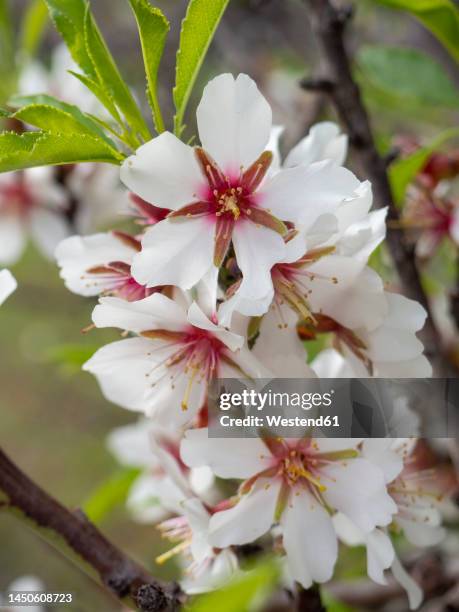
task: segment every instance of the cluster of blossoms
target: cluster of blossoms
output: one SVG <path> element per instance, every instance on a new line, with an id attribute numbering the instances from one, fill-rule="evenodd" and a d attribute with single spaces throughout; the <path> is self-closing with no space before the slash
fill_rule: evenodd
<path id="1" fill-rule="evenodd" d="M 200 146 L 189 146 L 167 131 L 140 147 L 121 167 L 121 179 L 130 192 L 130 208 L 137 227 L 135 234 L 118 231 L 66 238 L 57 248 L 56 255 L 66 286 L 79 295 L 100 297 L 92 315 L 94 326 L 120 329 L 124 338 L 100 348 L 83 368 L 96 376 L 106 398 L 143 416 L 141 422 L 113 433 L 108 444 L 123 463 L 143 469 L 132 489 L 128 503 L 138 521 L 159 522 L 161 533 L 176 544 L 159 562 L 177 553 L 191 560 L 182 586 L 190 594 L 216 588 L 238 569 L 237 547 L 264 537 L 285 560 L 286 579 L 306 586 L 331 579 L 338 554 L 338 540 L 357 540 L 367 546 L 369 576 L 382 584 L 388 567 L 409 592 L 412 608 L 420 603 L 419 589 L 398 562 L 390 537 L 392 530 L 402 531 L 419 545 L 438 541 L 440 516 L 415 464 L 415 444 L 406 440 L 323 439 L 313 435 L 300 439 L 209 439 L 207 397 L 209 382 L 216 377 L 258 378 L 279 377 L 430 377 L 431 369 L 416 334 L 423 326 L 426 314 L 419 304 L 385 289 L 382 279 L 367 264 L 370 255 L 385 237 L 385 209 L 372 212 L 371 184 L 359 181 L 344 165 L 348 140 L 333 123 L 319 123 L 283 160 L 278 149 L 281 128 L 272 125 L 271 109 L 249 76 L 224 74 L 209 82 L 196 112 Z M 323 337 L 326 348 L 308 366 L 303 341 Z M 222 496 L 221 478 L 242 481 L 229 498 Z"/>

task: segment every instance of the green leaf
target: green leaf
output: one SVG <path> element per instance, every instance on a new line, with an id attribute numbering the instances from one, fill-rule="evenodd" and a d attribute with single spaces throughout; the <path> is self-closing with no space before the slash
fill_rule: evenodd
<path id="1" fill-rule="evenodd" d="M 129 468 L 125 467 L 120 469 L 116 472 L 93 493 L 83 506 L 84 512 L 91 521 L 98 524 L 117 506 L 124 504 L 133 483 L 141 472 L 139 468 Z"/>
<path id="2" fill-rule="evenodd" d="M 220 590 L 197 597 L 189 608 L 189 612 L 216 612 L 250 612 L 261 608 L 271 593 L 276 587 L 279 574 L 279 565 L 273 560 L 263 560 L 253 569 L 234 580 Z"/>
<path id="3" fill-rule="evenodd" d="M 56 28 L 64 40 L 75 62 L 79 65 L 86 75 L 97 81 L 97 74 L 92 61 L 86 48 L 84 33 L 85 16 L 87 8 L 87 4 L 86 0 L 45 0 L 47 4 L 50 16 L 54 23 Z"/>
<path id="4" fill-rule="evenodd" d="M 85 75 L 80 74 L 73 71 L 69 69 L 69 73 L 82 82 L 95 96 L 108 111 L 110 113 L 117 123 L 122 124 L 122 120 L 115 105 L 110 97 L 106 91 L 95 81 Z"/>
<path id="5" fill-rule="evenodd" d="M 215 32 L 226 8 L 230 0 L 190 0 L 185 17 L 182 23 L 179 49 L 177 53 L 176 74 L 175 86 L 173 92 L 173 97 L 176 110 L 175 123 L 175 132 L 180 136 L 186 107 L 195 81 Z"/>
<path id="6" fill-rule="evenodd" d="M 145 67 L 148 86 L 147 92 L 150 105 L 152 110 L 155 127 L 158 133 L 162 132 L 165 128 L 157 96 L 157 78 L 159 66 L 166 39 L 170 26 L 166 18 L 160 10 L 151 6 L 148 0 L 129 0 L 132 9 L 135 15 L 139 31 Z"/>
<path id="7" fill-rule="evenodd" d="M 43 132 L 28 132 L 20 135 L 13 132 L 5 132 L 0 135 L 0 172 L 4 172 L 39 166 L 89 162 L 103 162 L 118 164 L 123 160 L 123 156 L 115 151 L 101 140 L 85 134 L 54 134 Z"/>
<path id="8" fill-rule="evenodd" d="M 112 140 L 107 136 L 97 122 L 88 115 L 84 113 L 76 106 L 66 103 L 46 94 L 40 94 L 25 96 L 17 95 L 12 97 L 9 102 L 12 107 L 23 107 L 11 116 L 46 131 L 57 133 L 85 133 L 95 137 L 103 139 L 107 144 L 116 150 L 116 146 Z"/>
<path id="9" fill-rule="evenodd" d="M 428 145 L 419 149 L 410 155 L 392 163 L 389 169 L 389 175 L 394 199 L 397 205 L 402 205 L 404 198 L 406 189 L 420 171 L 432 153 L 440 148 L 449 140 L 459 137 L 459 128 L 452 128 L 445 131 L 438 136 Z"/>
<path id="10" fill-rule="evenodd" d="M 22 58 L 29 58 L 34 56 L 43 34 L 45 27 L 47 23 L 48 13 L 47 7 L 44 0 L 33 0 L 28 7 L 23 17 L 20 29 L 20 47 Z"/>
<path id="11" fill-rule="evenodd" d="M 410 13 L 422 22 L 422 24 L 434 34 L 448 50 L 455 59 L 459 62 L 459 11 L 451 0 L 374 0 L 378 3 L 391 8 L 403 10 Z"/>
<path id="12" fill-rule="evenodd" d="M 97 75 L 97 81 L 110 96 L 124 116 L 129 125 L 135 134 L 140 134 L 144 140 L 149 140 L 151 136 L 149 129 L 128 87 L 121 76 L 114 60 L 93 18 L 88 6 L 85 17 L 84 30 L 87 49 Z"/>
<path id="13" fill-rule="evenodd" d="M 367 46 L 362 48 L 358 56 L 358 64 L 363 74 L 370 84 L 387 94 L 403 99 L 412 105 L 423 105 L 442 106 L 455 108 L 459 107 L 459 93 L 441 66 L 429 56 L 419 51 L 413 49 L 381 46 Z"/>

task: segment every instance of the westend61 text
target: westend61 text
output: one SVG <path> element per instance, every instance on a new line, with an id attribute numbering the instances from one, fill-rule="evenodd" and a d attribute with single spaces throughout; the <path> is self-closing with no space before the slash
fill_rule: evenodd
<path id="1" fill-rule="evenodd" d="M 339 419 L 338 415 L 332 416 L 325 416 L 321 415 L 316 418 L 297 417 L 283 417 L 279 415 L 269 415 L 257 416 L 249 415 L 245 417 L 238 418 L 227 415 L 222 415 L 219 419 L 220 425 L 224 427 L 314 427 L 339 427 Z"/>

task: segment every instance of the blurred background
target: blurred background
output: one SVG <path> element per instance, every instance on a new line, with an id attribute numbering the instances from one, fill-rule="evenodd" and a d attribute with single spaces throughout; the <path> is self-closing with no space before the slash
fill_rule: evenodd
<path id="1" fill-rule="evenodd" d="M 64 287 L 55 264 L 30 243 L 20 258 L 11 267 L 20 287 L 0 310 L 0 445 L 32 478 L 69 507 L 87 506 L 105 533 L 118 545 L 160 575 L 174 577 L 173 562 L 158 568 L 153 559 L 168 546 L 161 542 L 154 527 L 133 522 L 124 508 L 123 499 L 135 474 L 132 470 L 121 468 L 106 447 L 106 436 L 113 428 L 136 420 L 134 415 L 104 400 L 93 377 L 80 371 L 80 365 L 99 346 L 117 337 L 115 332 L 97 330 L 81 333 L 89 323 L 94 302 L 72 294 Z M 356 75 L 361 84 L 382 153 L 397 150 L 401 156 L 444 137 L 440 151 L 453 157 L 457 154 L 450 129 L 458 123 L 457 67 L 437 40 L 410 16 L 378 7 L 377 2 L 362 0 L 356 3 L 356 15 L 348 42 L 356 57 Z M 232 0 L 216 35 L 190 103 L 187 134 L 194 134 L 193 113 L 205 82 L 219 72 L 245 72 L 252 76 L 272 105 L 276 122 L 287 127 L 282 145 L 287 149 L 306 133 L 313 122 L 335 116 L 326 99 L 320 94 L 305 93 L 298 85 L 300 78 L 320 72 L 320 62 L 309 27 L 307 12 L 301 0 Z M 119 610 L 119 605 L 15 519 L 0 513 L 0 593 L 18 576 L 31 574 L 41 578 L 48 592 L 73 592 L 76 602 L 64 609 L 87 612 Z M 126 79 L 144 105 L 144 74 L 135 22 L 126 0 L 91 0 L 92 8 Z M 445 303 L 456 284 L 456 246 L 447 238 L 423 261 L 424 279 L 438 316 L 438 321 L 452 356 L 456 351 L 456 334 Z M 165 118 L 171 126 L 173 112 L 171 94 L 180 23 L 186 9 L 186 0 L 156 1 L 172 24 L 160 73 L 160 97 Z M 52 70 L 53 53 L 60 41 L 52 26 L 47 24 L 36 55 L 44 71 Z M 337 577 L 356 578 L 365 574 L 365 559 L 362 549 L 350 550 Z M 371 261 L 390 283 L 394 280 L 383 248 Z M 29 4 L 26 0 L 10 2 L 17 29 Z M 88 220 L 84 231 L 91 232 L 106 226 L 105 214 Z M 389 610 L 405 610 L 406 603 L 389 602 Z M 458 531 L 453 531 L 448 547 L 458 546 Z M 387 47 L 418 50 L 413 54 L 387 50 Z M 19 73 L 10 75 L 15 85 L 22 79 Z M 351 155 L 350 166 L 361 175 Z M 111 199 L 103 204 L 110 213 Z M 59 74 L 54 85 L 59 88 Z"/>

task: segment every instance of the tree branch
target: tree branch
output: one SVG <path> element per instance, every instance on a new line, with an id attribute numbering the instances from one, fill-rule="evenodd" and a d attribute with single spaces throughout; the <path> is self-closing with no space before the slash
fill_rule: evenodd
<path id="1" fill-rule="evenodd" d="M 314 585 L 308 589 L 304 589 L 301 585 L 297 585 L 297 589 L 295 607 L 296 612 L 326 612 L 326 608 L 322 605 L 320 590 L 318 585 Z"/>
<path id="2" fill-rule="evenodd" d="M 178 585 L 164 583 L 157 580 L 112 544 L 87 518 L 81 510 L 71 512 L 39 487 L 14 464 L 0 448 L 0 510 L 7 510 L 23 520 L 42 537 L 66 555 L 84 571 L 103 585 L 116 597 L 132 607 L 148 612 L 171 612 L 177 609 L 182 597 Z"/>
<path id="3" fill-rule="evenodd" d="M 452 369 L 441 348 L 441 340 L 435 327 L 428 301 L 424 292 L 416 265 L 413 246 L 407 242 L 403 231 L 393 227 L 400 217 L 393 199 L 386 168 L 387 162 L 379 154 L 376 148 L 367 112 L 362 101 L 360 90 L 352 75 L 351 62 L 344 43 L 344 29 L 352 11 L 336 7 L 331 0 L 305 0 L 309 10 L 311 24 L 321 49 L 326 71 L 322 78 L 316 79 L 311 82 L 303 81 L 301 86 L 317 90 L 320 86 L 324 92 L 329 95 L 349 135 L 351 144 L 355 149 L 364 170 L 372 184 L 377 208 L 388 206 L 388 220 L 387 243 L 401 282 L 408 296 L 422 304 L 429 315 L 424 327 L 422 334 L 426 354 L 433 366 L 436 375 L 446 376 Z"/>

